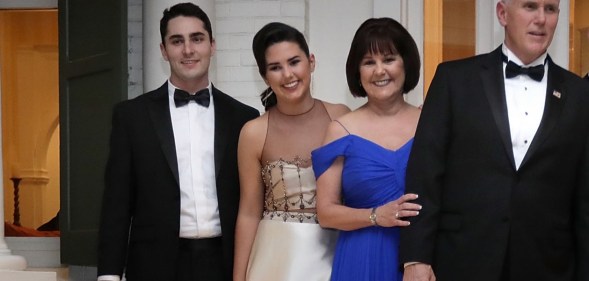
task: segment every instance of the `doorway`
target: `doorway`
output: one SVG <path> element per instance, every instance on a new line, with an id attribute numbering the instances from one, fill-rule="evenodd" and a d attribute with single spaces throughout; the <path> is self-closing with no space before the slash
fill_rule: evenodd
<path id="1" fill-rule="evenodd" d="M 58 44 L 58 19 L 57 9 L 12 9 L 0 11 L 0 78 L 2 101 L 2 134 L 4 201 L 5 222 L 10 226 L 15 226 L 16 236 L 56 236 L 55 231 L 51 234 L 37 232 L 37 228 L 55 218 L 60 207 L 59 130 Z M 6 229 L 7 237 L 10 229 Z"/>

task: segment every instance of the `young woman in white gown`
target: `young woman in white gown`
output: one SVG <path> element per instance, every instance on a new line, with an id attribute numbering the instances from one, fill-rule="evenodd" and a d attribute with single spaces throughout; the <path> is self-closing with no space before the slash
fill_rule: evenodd
<path id="1" fill-rule="evenodd" d="M 333 253 L 337 232 L 319 226 L 316 214 L 316 191 L 315 178 L 311 164 L 311 151 L 320 146 L 330 121 L 350 111 L 345 105 L 332 104 L 313 98 L 310 91 L 311 75 L 315 66 L 315 56 L 309 53 L 308 46 L 301 32 L 286 24 L 274 22 L 264 26 L 254 37 L 253 50 L 260 74 L 269 87 L 261 96 L 266 111 L 262 116 L 247 123 L 241 131 L 238 149 L 238 160 L 241 190 L 240 206 L 237 220 L 234 274 L 234 281 L 326 281 L 330 278 Z"/>

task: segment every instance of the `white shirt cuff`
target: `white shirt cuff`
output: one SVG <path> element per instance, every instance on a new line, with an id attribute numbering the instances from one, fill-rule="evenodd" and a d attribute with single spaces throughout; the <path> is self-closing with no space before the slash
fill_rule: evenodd
<path id="1" fill-rule="evenodd" d="M 97 281 L 121 281 L 120 277 L 117 275 L 100 275 L 102 276 L 98 276 Z"/>
<path id="2" fill-rule="evenodd" d="M 421 262 L 407 262 L 404 264 L 404 268 L 405 268 L 411 265 L 418 264 Z"/>

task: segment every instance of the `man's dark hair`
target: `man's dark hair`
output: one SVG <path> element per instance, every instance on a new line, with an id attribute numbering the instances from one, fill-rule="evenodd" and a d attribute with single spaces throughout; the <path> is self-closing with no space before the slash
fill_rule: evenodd
<path id="1" fill-rule="evenodd" d="M 162 43 L 165 43 L 165 38 L 167 31 L 168 23 L 170 20 L 179 16 L 194 17 L 201 20 L 204 24 L 204 28 L 209 34 L 210 41 L 212 42 L 213 40 L 212 28 L 210 20 L 206 13 L 198 6 L 192 3 L 180 3 L 173 6 L 168 9 L 164 10 L 162 19 L 160 21 L 160 31 Z"/>

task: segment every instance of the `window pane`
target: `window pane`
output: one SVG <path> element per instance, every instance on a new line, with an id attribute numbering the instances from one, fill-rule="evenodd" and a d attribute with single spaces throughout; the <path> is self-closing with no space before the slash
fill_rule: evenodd
<path id="1" fill-rule="evenodd" d="M 468 57 L 475 55 L 475 0 L 443 0 L 443 56 L 442 61 L 453 60 Z"/>
<path id="2" fill-rule="evenodd" d="M 475 34 L 476 24 L 476 0 L 424 0 L 424 92 L 428 89 L 438 64 L 444 61 L 453 60 L 468 57 L 475 55 L 476 38 Z"/>
<path id="3" fill-rule="evenodd" d="M 569 63 L 571 71 L 580 75 L 586 75 L 589 71 L 589 17 L 586 16 L 589 14 L 589 1 L 585 0 L 571 0 L 570 5 L 570 49 L 569 56 L 570 60 Z"/>

